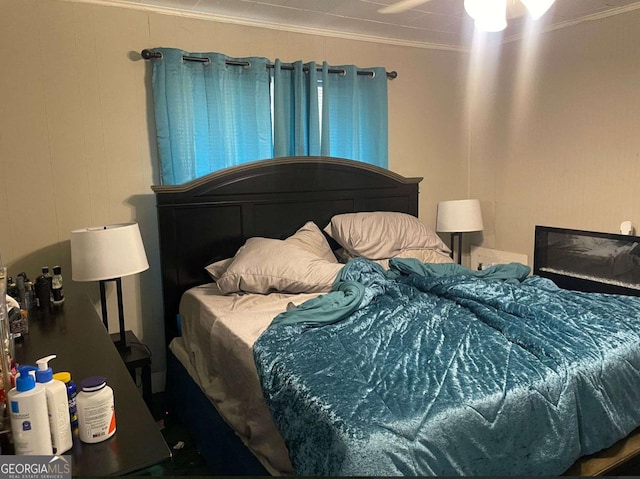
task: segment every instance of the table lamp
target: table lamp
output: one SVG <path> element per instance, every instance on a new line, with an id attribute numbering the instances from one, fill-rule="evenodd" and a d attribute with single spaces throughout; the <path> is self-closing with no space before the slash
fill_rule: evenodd
<path id="1" fill-rule="evenodd" d="M 119 325 L 119 339 L 113 342 L 120 351 L 125 351 L 131 348 L 126 342 L 121 281 L 122 277 L 139 273 L 148 269 L 149 267 L 138 225 L 137 223 L 126 223 L 95 227 L 90 227 L 72 231 L 70 236 L 71 252 L 72 280 L 80 282 L 99 281 L 102 312 L 102 317 L 105 328 L 109 329 L 105 288 L 107 282 L 116 282 Z"/>
<path id="2" fill-rule="evenodd" d="M 457 236 L 458 249 L 457 260 L 458 264 L 461 264 L 462 248 L 462 233 L 466 232 L 483 231 L 483 223 L 479 200 L 475 199 L 467 199 L 465 200 L 459 200 L 443 201 L 438 203 L 436 225 L 436 231 L 441 232 L 447 232 L 451 233 L 451 254 L 453 259 L 454 241 Z"/>

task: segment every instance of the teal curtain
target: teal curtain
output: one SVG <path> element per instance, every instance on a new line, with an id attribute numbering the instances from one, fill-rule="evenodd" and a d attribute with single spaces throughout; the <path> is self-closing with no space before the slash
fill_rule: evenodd
<path id="1" fill-rule="evenodd" d="M 217 53 L 188 53 L 178 49 L 157 48 L 163 57 L 153 61 L 152 81 L 161 177 L 162 184 L 181 184 L 221 169 L 252 161 L 285 156 L 331 156 L 357 160 L 388 168 L 387 99 L 387 78 L 384 68 L 366 68 L 375 75 L 359 75 L 356 66 L 329 66 L 325 61 L 319 69 L 314 62 L 304 63 L 300 61 L 284 65 L 277 59 L 272 69 L 267 59 L 259 57 L 233 58 Z M 208 61 L 183 60 L 183 56 L 202 58 Z M 271 75 L 273 71 L 273 97 L 271 93 Z M 247 66 L 237 66 L 238 61 Z"/>
<path id="2" fill-rule="evenodd" d="M 274 137 L 274 157 L 297 156 L 316 156 L 322 154 L 320 147 L 320 126 L 318 95 L 319 80 L 314 61 L 304 64 L 300 61 L 289 64 L 284 68 L 280 60 L 276 59 L 273 70 L 273 78 L 274 82 L 273 93 Z"/>
<path id="3" fill-rule="evenodd" d="M 280 61 L 276 60 L 274 71 L 274 156 L 307 155 L 320 155 L 347 158 L 361 161 L 388 168 L 388 135 L 387 84 L 386 71 L 382 68 L 366 68 L 375 75 L 358 75 L 358 68 L 352 65 L 344 66 L 329 66 L 325 61 L 319 73 L 314 62 L 303 64 L 299 62 L 292 64 L 293 70 L 284 69 Z M 329 73 L 338 69 L 345 73 Z"/>
<path id="4" fill-rule="evenodd" d="M 176 49 L 159 48 L 153 50 L 162 52 L 162 59 L 153 61 L 152 80 L 161 177 L 162 184 L 180 184 L 217 170 L 251 161 L 273 157 L 270 94 L 270 77 L 266 58 L 232 58 L 216 53 L 189 53 Z M 207 58 L 208 62 L 184 61 L 182 56 Z M 248 62 L 246 67 L 225 64 L 226 60 Z"/>
<path id="5" fill-rule="evenodd" d="M 363 69 L 374 72 L 374 76 L 358 75 L 358 68 L 352 65 L 331 66 L 330 68 L 344 70 L 345 74 L 322 74 L 323 92 L 323 126 L 322 124 L 323 144 L 327 141 L 329 152 L 331 156 L 353 159 L 376 165 L 384 168 L 388 168 L 388 106 L 387 79 L 385 69 L 379 67 Z"/>

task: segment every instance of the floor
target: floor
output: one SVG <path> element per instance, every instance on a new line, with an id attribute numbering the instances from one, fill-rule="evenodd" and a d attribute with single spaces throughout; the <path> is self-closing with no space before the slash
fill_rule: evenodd
<path id="1" fill-rule="evenodd" d="M 216 471 L 210 471 L 203 458 L 199 453 L 194 442 L 184 427 L 176 420 L 167 415 L 163 393 L 153 394 L 153 414 L 172 453 L 172 458 L 162 463 L 140 472 L 135 475 L 152 476 L 207 476 L 214 475 Z"/>

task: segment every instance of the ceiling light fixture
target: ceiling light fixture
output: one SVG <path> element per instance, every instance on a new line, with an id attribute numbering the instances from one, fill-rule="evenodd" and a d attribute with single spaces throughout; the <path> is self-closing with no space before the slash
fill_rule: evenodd
<path id="1" fill-rule="evenodd" d="M 504 30 L 507 25 L 507 20 L 506 22 L 508 1 L 516 1 L 514 0 L 464 0 L 464 6 L 465 10 L 470 17 L 474 19 L 474 23 L 479 30 L 490 32 L 496 32 Z M 519 0 L 527 9 L 532 19 L 537 21 L 551 6 L 555 0 Z"/>
<path id="2" fill-rule="evenodd" d="M 520 0 L 526 6 L 529 13 L 533 20 L 539 19 L 551 6 L 555 0 Z"/>

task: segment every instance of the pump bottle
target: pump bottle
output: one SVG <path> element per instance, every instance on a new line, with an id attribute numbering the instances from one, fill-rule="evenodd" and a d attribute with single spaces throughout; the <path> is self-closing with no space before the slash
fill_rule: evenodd
<path id="1" fill-rule="evenodd" d="M 48 366 L 48 362 L 56 357 L 56 355 L 50 355 L 36 361 L 38 368 L 35 374 L 37 383 L 41 384 L 45 387 L 46 397 L 51 434 L 51 439 L 54 454 L 61 454 L 71 449 L 73 443 L 71 429 L 69 419 L 69 413 L 66 385 L 61 381 L 54 379 L 52 369 Z"/>
<path id="2" fill-rule="evenodd" d="M 27 455 L 53 455 L 52 447 L 50 425 L 48 417 L 45 387 L 41 384 L 36 383 L 34 372 L 36 368 L 32 366 L 19 366 L 16 378 L 16 386 L 8 392 L 8 399 L 13 440 L 16 454 Z"/>

